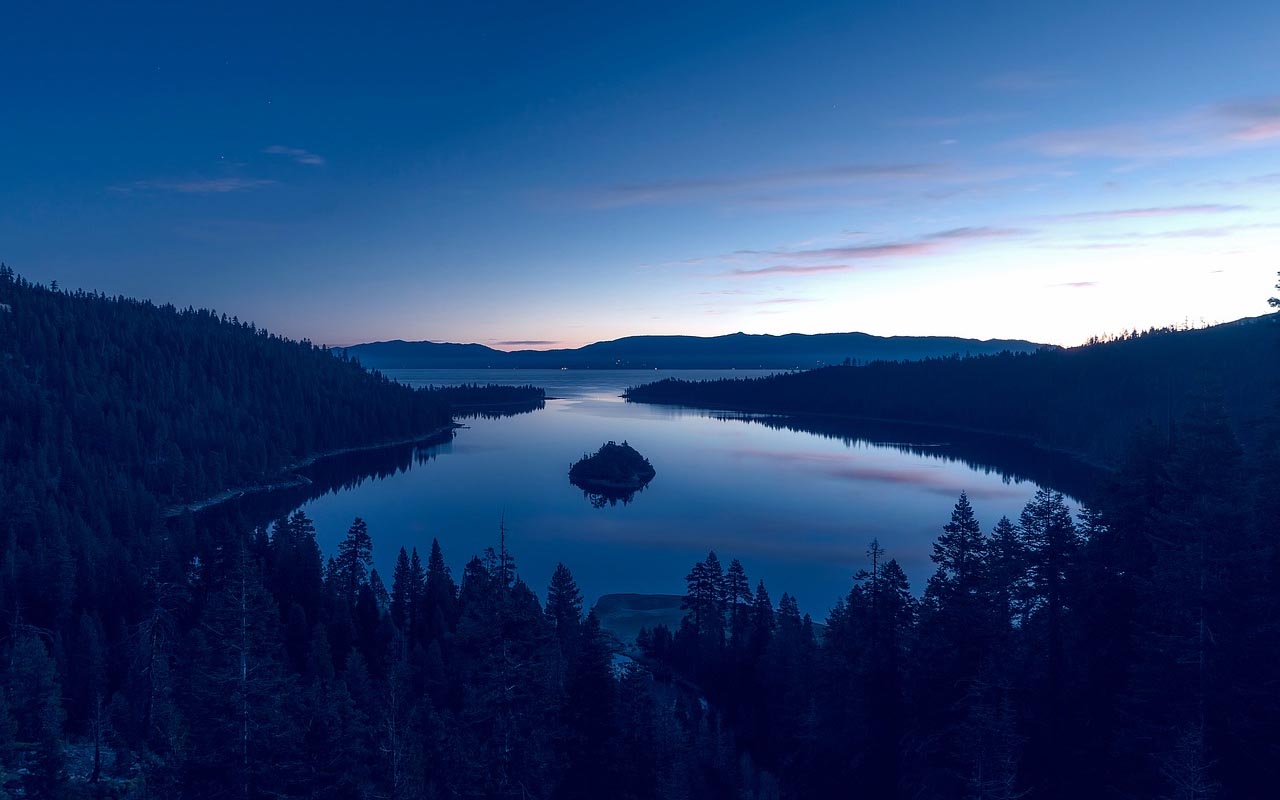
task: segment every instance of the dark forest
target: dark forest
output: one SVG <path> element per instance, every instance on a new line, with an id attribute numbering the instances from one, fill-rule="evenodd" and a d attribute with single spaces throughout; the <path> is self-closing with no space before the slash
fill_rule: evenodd
<path id="1" fill-rule="evenodd" d="M 984 526 L 963 494 L 933 544 L 934 571 L 920 591 L 876 541 L 825 620 L 803 615 L 783 586 L 770 590 L 712 552 L 689 570 L 682 625 L 643 630 L 635 644 L 610 641 L 563 564 L 541 594 L 518 570 L 495 522 L 495 544 L 453 577 L 440 549 L 400 551 L 391 577 L 371 568 L 376 533 L 357 518 L 332 556 L 322 554 L 312 522 L 300 512 L 262 528 L 233 515 L 164 514 L 173 505 L 272 477 L 322 452 L 422 437 L 450 425 L 453 410 L 542 402 L 541 390 L 469 387 L 441 392 L 408 389 L 308 343 L 288 341 L 222 315 L 34 286 L 6 269 L 0 279 L 3 396 L 0 585 L 3 619 L 0 757 L 9 793 L 29 797 L 886 798 L 1255 797 L 1278 782 L 1280 691 L 1273 666 L 1280 657 L 1280 552 L 1275 545 L 1280 428 L 1271 393 L 1245 402 L 1233 371 L 1230 392 L 1190 391 L 1135 424 L 1145 399 L 1115 414 L 1132 429 L 1123 447 L 1099 449 L 1088 422 L 1114 410 L 1083 407 L 1073 416 L 1014 417 L 1015 432 L 1091 451 L 1115 464 L 1091 506 L 1074 515 L 1061 494 L 1042 489 L 1019 516 Z M 1275 335 L 1264 322 L 1236 328 L 1143 336 L 1070 352 L 840 368 L 744 384 L 663 384 L 631 394 L 712 402 L 745 385 L 752 402 L 790 403 L 803 394 L 827 406 L 878 385 L 854 412 L 922 383 L 941 386 L 921 421 L 987 426 L 971 404 L 1025 403 L 1026 392 L 1058 380 L 1060 405 L 1145 363 L 1167 376 L 1217 361 L 1221 371 L 1246 367 L 1219 358 L 1218 338 Z M 1274 358 L 1254 347 L 1248 386 L 1275 381 Z M 813 390 L 834 381 L 846 394 Z"/>

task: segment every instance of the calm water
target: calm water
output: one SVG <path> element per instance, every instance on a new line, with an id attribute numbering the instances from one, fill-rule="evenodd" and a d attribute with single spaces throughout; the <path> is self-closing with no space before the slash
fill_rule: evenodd
<path id="1" fill-rule="evenodd" d="M 331 554 L 354 516 L 364 516 L 374 537 L 376 565 L 388 581 L 397 549 L 417 546 L 425 558 L 432 537 L 438 537 L 456 576 L 470 556 L 497 542 L 500 518 L 505 515 L 508 544 L 526 581 L 542 593 L 558 560 L 570 566 L 589 602 L 608 592 L 681 592 L 689 566 L 713 548 L 725 563 L 739 557 L 753 580 L 764 578 L 775 600 L 786 590 L 819 620 L 846 591 L 873 537 L 901 562 L 917 592 L 930 572 L 929 548 L 961 490 L 966 490 L 987 530 L 1004 514 L 1014 518 L 1041 482 L 1069 492 L 1086 481 L 1072 464 L 1009 442 L 894 426 L 853 426 L 828 420 L 746 420 L 690 410 L 627 403 L 618 396 L 627 385 L 655 379 L 655 373 L 631 371 L 515 371 L 391 370 L 388 375 L 411 385 L 495 382 L 536 384 L 555 397 L 543 409 L 506 418 L 469 420 L 449 444 L 389 455 L 381 465 L 328 466 L 353 475 L 320 477 L 312 493 L 333 489 L 302 504 L 316 524 L 321 545 Z M 596 508 L 566 479 L 570 463 L 608 440 L 626 440 L 651 460 L 658 474 L 631 504 Z M 687 371 L 682 378 L 753 374 Z"/>

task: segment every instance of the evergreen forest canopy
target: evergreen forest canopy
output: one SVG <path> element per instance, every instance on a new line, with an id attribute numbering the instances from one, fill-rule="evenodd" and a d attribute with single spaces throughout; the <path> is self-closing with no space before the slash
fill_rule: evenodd
<path id="1" fill-rule="evenodd" d="M 648 460 L 626 442 L 619 444 L 613 441 L 604 443 L 595 454 L 586 455 L 572 466 L 569 473 L 570 480 L 581 486 L 600 486 L 619 489 L 637 489 L 643 487 L 656 475 L 656 471 Z"/>
<path id="2" fill-rule="evenodd" d="M 1168 428 L 1206 395 L 1219 398 L 1240 441 L 1251 447 L 1257 441 L 1280 393 L 1280 372 L 1262 367 L 1280 353 L 1280 328 L 1270 316 L 1198 330 L 1155 329 L 1075 348 L 903 362 L 878 362 L 747 379 L 700 381 L 668 379 L 629 389 L 626 396 L 633 401 L 763 413 L 834 415 L 952 426 L 1023 437 L 1050 448 L 1065 450 L 1097 463 L 1116 465 L 1134 430 L 1146 423 Z"/>
<path id="3" fill-rule="evenodd" d="M 683 624 L 642 632 L 634 661 L 619 671 L 567 568 L 557 568 L 541 601 L 502 545 L 470 560 L 456 582 L 435 542 L 427 556 L 401 550 L 389 584 L 371 567 L 375 533 L 357 518 L 330 559 L 321 554 L 312 522 L 299 512 L 262 530 L 232 516 L 187 515 L 163 525 L 161 505 L 219 488 L 212 477 L 254 479 L 315 452 L 369 442 L 316 397 L 378 424 L 376 438 L 405 438 L 449 422 L 448 408 L 434 395 L 401 388 L 306 343 L 289 342 L 208 313 L 34 287 L 5 271 L 0 282 L 0 456 L 0 786 L 12 796 L 236 798 L 790 798 L 1261 797 L 1280 783 L 1280 696 L 1273 666 L 1280 661 L 1280 494 L 1280 419 L 1263 396 L 1247 429 L 1237 407 L 1204 393 L 1179 401 L 1175 418 L 1134 425 L 1096 506 L 1073 518 L 1061 495 L 1040 491 L 1017 519 L 984 526 L 964 495 L 940 531 L 922 594 L 878 543 L 820 627 L 784 592 L 774 606 L 769 589 L 711 553 L 688 573 Z M 254 459 L 264 419 L 287 427 Z M 1275 380 L 1276 351 L 1257 351 L 1252 366 Z M 180 482 L 156 466 L 166 451 L 181 456 Z"/>

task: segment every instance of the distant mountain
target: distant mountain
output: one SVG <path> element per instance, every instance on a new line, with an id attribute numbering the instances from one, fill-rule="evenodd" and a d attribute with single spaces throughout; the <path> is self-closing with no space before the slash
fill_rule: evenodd
<path id="1" fill-rule="evenodd" d="M 859 332 L 822 334 L 757 335 L 737 333 L 714 337 L 678 336 L 635 336 L 592 344 L 574 349 L 501 351 L 477 344 L 393 341 L 362 344 L 346 348 L 346 353 L 368 368 L 576 368 L 695 369 L 810 368 L 843 363 L 846 358 L 862 363 L 881 360 L 910 361 L 949 355 L 981 355 L 1005 352 L 1033 352 L 1045 346 L 1024 340 L 979 340 L 954 337 L 910 336 L 881 337 Z"/>

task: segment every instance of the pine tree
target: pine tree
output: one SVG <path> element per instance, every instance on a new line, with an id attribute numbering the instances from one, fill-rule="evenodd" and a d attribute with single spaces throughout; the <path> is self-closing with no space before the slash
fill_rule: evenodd
<path id="1" fill-rule="evenodd" d="M 416 592 L 411 583 L 409 560 L 405 548 L 401 547 L 398 554 L 394 569 L 389 611 L 392 620 L 402 635 L 407 638 L 409 634 L 409 623 L 411 616 L 411 605 L 413 597 Z"/>
<path id="2" fill-rule="evenodd" d="M 691 621 L 699 647 L 717 649 L 724 644 L 726 599 L 725 580 L 723 569 L 715 552 L 711 550 L 704 561 L 696 563 L 686 577 L 687 589 L 682 608 L 691 612 Z"/>
<path id="3" fill-rule="evenodd" d="M 545 611 L 547 618 L 555 632 L 566 658 L 571 660 L 575 657 L 582 621 L 582 595 L 569 570 L 563 563 L 558 563 L 554 572 L 547 591 L 547 599 Z"/>
<path id="4" fill-rule="evenodd" d="M 191 690 L 186 697 L 188 719 L 200 721 L 191 727 L 191 745 L 184 781 L 193 793 L 219 793 L 228 788 L 235 797 L 249 798 L 283 791 L 296 778 L 299 738 L 291 710 L 296 697 L 294 684 L 284 669 L 274 603 L 265 592 L 249 554 L 243 547 L 225 584 L 210 599 L 195 636 L 189 661 Z"/>
<path id="5" fill-rule="evenodd" d="M 985 660 L 990 657 L 1001 626 L 985 593 L 989 588 L 987 543 L 966 495 L 962 493 L 952 512 L 951 519 L 933 546 L 932 559 L 937 567 L 926 588 L 919 628 L 917 659 L 929 667 L 915 675 L 913 690 L 920 726 L 933 734 L 920 746 L 920 757 L 926 766 L 916 769 L 918 779 L 932 794 L 954 794 L 967 770 L 964 723 L 972 716 L 968 705 L 976 699 L 972 689 Z"/>
<path id="6" fill-rule="evenodd" d="M 28 797 L 59 797 L 66 783 L 65 758 L 63 751 L 63 728 L 65 717 L 61 700 L 61 689 L 56 676 L 56 665 L 42 637 L 33 628 L 18 629 L 7 658 L 8 674 L 7 698 L 11 698 L 18 740 L 35 743 L 32 762 L 23 784 Z"/>
<path id="7" fill-rule="evenodd" d="M 1015 621 L 1025 625 L 1028 606 L 1025 601 L 1026 595 L 1027 553 L 1016 527 L 1007 517 L 1002 517 L 997 523 L 987 544 L 986 562 L 984 570 L 987 580 L 985 595 L 992 606 L 997 623 L 1005 629 Z"/>
<path id="8" fill-rule="evenodd" d="M 364 520 L 358 517 L 352 523 L 344 540 L 339 544 L 337 557 L 335 561 L 340 594 L 353 607 L 357 600 L 360 588 L 367 583 L 368 571 L 372 564 L 372 540 Z"/>
<path id="9" fill-rule="evenodd" d="M 731 562 L 725 576 L 724 593 L 729 615 L 729 626 L 731 637 L 735 644 L 740 644 L 746 634 L 750 608 L 753 598 L 746 572 L 740 561 L 735 558 Z"/>
<path id="10" fill-rule="evenodd" d="M 590 800 L 614 795 L 616 791 L 614 767 L 619 755 L 615 748 L 618 735 L 616 687 L 612 672 L 610 653 L 604 643 L 598 619 L 593 611 L 588 614 L 582 628 L 581 645 L 568 675 L 563 713 L 566 737 L 564 750 L 565 772 L 555 796 L 567 800 Z"/>
<path id="11" fill-rule="evenodd" d="M 1023 509 L 1018 526 L 1018 534 L 1027 555 L 1027 585 L 1030 619 L 1034 635 L 1044 643 L 1038 650 L 1043 654 L 1044 684 L 1038 696 L 1037 734 L 1030 739 L 1030 757 L 1036 769 L 1046 780 L 1045 789 L 1055 794 L 1067 794 L 1069 776 L 1066 772 L 1067 753 L 1070 745 L 1066 736 L 1066 623 L 1072 604 L 1080 542 L 1070 511 L 1061 493 L 1041 488 Z"/>
<path id="12" fill-rule="evenodd" d="M 967 606 L 972 604 L 985 578 L 986 541 L 966 494 L 962 492 L 952 512 L 951 519 L 933 545 L 932 561 L 937 565 L 937 570 L 929 584 L 929 589 L 942 605 L 960 603 Z"/>
<path id="13" fill-rule="evenodd" d="M 427 618 L 422 621 L 433 638 L 442 638 L 457 620 L 457 603 L 458 589 L 445 562 L 438 540 L 433 539 L 424 581 L 426 597 L 425 601 Z"/>

